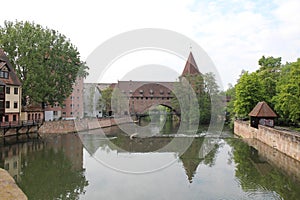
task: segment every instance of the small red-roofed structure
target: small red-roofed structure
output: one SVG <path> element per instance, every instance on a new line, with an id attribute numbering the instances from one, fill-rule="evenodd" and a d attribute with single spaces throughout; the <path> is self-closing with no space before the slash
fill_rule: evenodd
<path id="1" fill-rule="evenodd" d="M 263 125 L 271 127 L 274 127 L 274 120 L 277 116 L 277 115 L 269 106 L 266 102 L 262 101 L 257 104 L 249 114 L 250 118 L 250 123 L 252 127 L 258 128 L 258 124 Z"/>

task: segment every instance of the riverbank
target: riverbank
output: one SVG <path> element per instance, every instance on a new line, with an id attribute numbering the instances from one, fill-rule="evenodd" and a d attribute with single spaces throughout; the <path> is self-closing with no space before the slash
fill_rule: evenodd
<path id="1" fill-rule="evenodd" d="M 300 134 L 296 132 L 287 131 L 259 125 L 258 129 L 254 128 L 249 125 L 249 122 L 236 120 L 234 123 L 234 134 L 235 134 L 243 138 L 252 138 L 256 139 L 285 154 L 299 161 L 300 161 Z"/>
<path id="2" fill-rule="evenodd" d="M 0 169 L 0 199 L 3 200 L 26 200 L 28 199 L 26 195 L 23 192 L 17 185 L 14 180 L 7 171 L 1 168 Z"/>
<path id="3" fill-rule="evenodd" d="M 63 134 L 79 132 L 84 131 L 97 129 L 111 127 L 111 126 L 115 126 L 118 124 L 130 123 L 132 122 L 131 118 L 127 117 L 128 118 L 119 118 L 117 119 L 111 118 L 95 119 L 97 118 L 90 119 L 70 120 L 54 121 L 44 122 L 43 124 L 37 132 L 41 135 L 50 134 Z"/>

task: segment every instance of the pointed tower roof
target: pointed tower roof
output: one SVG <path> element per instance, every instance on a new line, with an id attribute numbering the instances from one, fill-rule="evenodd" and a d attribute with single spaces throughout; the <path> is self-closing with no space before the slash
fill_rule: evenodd
<path id="1" fill-rule="evenodd" d="M 190 75 L 196 75 L 201 74 L 198 68 L 192 53 L 191 51 L 187 60 L 186 64 L 181 76 Z"/>
<path id="2" fill-rule="evenodd" d="M 266 102 L 262 101 L 263 102 L 259 102 L 253 109 L 249 114 L 249 116 L 256 117 L 277 117 L 276 113 L 272 110 Z"/>

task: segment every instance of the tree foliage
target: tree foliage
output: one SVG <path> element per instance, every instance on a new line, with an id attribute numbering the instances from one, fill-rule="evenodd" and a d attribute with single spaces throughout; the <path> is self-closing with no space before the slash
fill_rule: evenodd
<path id="1" fill-rule="evenodd" d="M 272 57 L 273 56 L 269 57 L 262 56 L 262 58 L 260 58 L 258 62 L 260 66 L 259 70 L 257 70 L 257 73 L 262 84 L 262 88 L 264 95 L 264 101 L 265 101 L 272 107 L 274 107 L 274 103 L 272 99 L 276 94 L 276 85 L 278 81 L 280 73 L 281 67 L 281 57 L 276 58 Z"/>
<path id="2" fill-rule="evenodd" d="M 276 90 L 277 94 L 273 99 L 275 103 L 275 110 L 280 114 L 282 118 L 286 120 L 290 120 L 295 123 L 299 123 L 300 121 L 300 59 L 298 59 L 297 62 L 289 63 L 284 66 L 281 74 L 280 79 L 276 87 Z"/>
<path id="3" fill-rule="evenodd" d="M 253 73 L 245 72 L 240 78 L 238 82 L 235 87 L 235 92 L 234 111 L 235 112 L 237 117 L 242 118 L 246 118 L 250 112 L 255 106 L 260 101 L 264 100 L 264 98 L 262 90 L 262 84 L 257 73 L 255 72 Z"/>
<path id="4" fill-rule="evenodd" d="M 226 91 L 227 95 L 231 97 L 231 101 L 227 104 L 227 110 L 234 116 L 242 118 L 247 117 L 248 113 L 252 110 L 259 101 L 266 101 L 279 115 L 279 121 L 289 125 L 291 122 L 296 125 L 300 123 L 300 58 L 296 62 L 288 63 L 281 65 L 281 58 L 267 57 L 262 56 L 262 58 L 258 61 L 260 68 L 255 72 L 251 73 L 247 72 L 243 72 L 237 84 L 233 87 L 231 87 Z"/>
<path id="5" fill-rule="evenodd" d="M 216 81 L 215 77 L 213 73 L 209 73 L 202 75 L 184 75 L 179 82 L 174 84 L 174 96 L 176 97 L 171 100 L 172 107 L 177 111 L 181 111 L 181 120 L 191 123 L 209 124 L 212 117 L 212 105 L 221 105 L 221 101 L 219 101 L 219 87 Z"/>
<path id="6" fill-rule="evenodd" d="M 106 115 L 107 114 L 111 111 L 111 108 L 113 89 L 112 87 L 109 87 L 101 91 L 101 98 L 99 98 L 99 102 L 98 103 Z"/>
<path id="7" fill-rule="evenodd" d="M 33 23 L 27 22 L 11 22 L 5 21 L 4 26 L 0 28 L 0 47 L 4 49 L 13 65 L 22 83 L 23 101 L 28 95 L 32 101 L 40 103 L 46 102 L 52 104 L 56 102 L 62 103 L 72 92 L 72 85 L 75 81 L 78 74 L 84 77 L 86 74 L 85 69 L 87 68 L 83 62 L 81 62 L 78 50 L 65 36 L 57 31 L 42 27 L 43 26 Z"/>

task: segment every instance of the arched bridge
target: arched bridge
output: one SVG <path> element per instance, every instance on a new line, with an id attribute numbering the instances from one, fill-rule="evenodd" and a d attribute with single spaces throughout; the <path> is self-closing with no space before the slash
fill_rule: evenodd
<path id="1" fill-rule="evenodd" d="M 128 114 L 134 115 L 137 114 L 143 114 L 147 112 L 147 111 L 155 106 L 162 105 L 167 107 L 171 109 L 174 113 L 179 114 L 172 108 L 171 101 L 173 97 L 172 93 L 174 82 L 153 82 L 131 81 L 119 81 L 116 86 L 119 90 L 128 100 L 129 104 L 127 108 L 129 112 Z M 123 114 L 127 114 L 126 111 L 123 111 Z"/>

